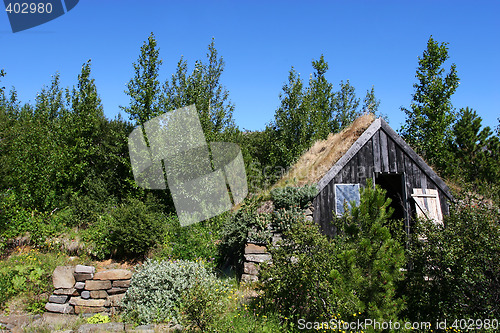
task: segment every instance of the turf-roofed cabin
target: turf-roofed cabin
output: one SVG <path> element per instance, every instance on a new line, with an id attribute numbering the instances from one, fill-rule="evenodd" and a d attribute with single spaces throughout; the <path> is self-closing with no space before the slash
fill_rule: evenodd
<path id="1" fill-rule="evenodd" d="M 359 200 L 360 187 L 366 186 L 369 178 L 387 191 L 387 196 L 391 198 L 394 211 L 392 218 L 404 219 L 406 232 L 410 233 L 415 216 L 424 216 L 442 224 L 443 214 L 449 214 L 449 203 L 453 198 L 447 185 L 408 145 L 383 119 L 368 115 L 364 115 L 355 120 L 350 127 L 337 134 L 332 134 L 325 140 L 316 142 L 300 159 L 285 177 L 294 178 L 301 183 L 316 183 L 319 191 L 313 202 L 314 210 L 313 217 L 325 233 L 331 235 L 335 233 L 335 228 L 332 224 L 333 214 L 342 215 L 346 203 Z"/>

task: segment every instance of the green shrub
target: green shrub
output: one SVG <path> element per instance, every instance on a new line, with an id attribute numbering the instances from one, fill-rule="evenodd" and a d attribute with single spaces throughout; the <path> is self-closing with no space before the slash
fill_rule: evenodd
<path id="1" fill-rule="evenodd" d="M 392 237 L 387 225 L 391 212 L 386 211 L 391 199 L 385 199 L 385 192 L 368 184 L 361 192 L 360 205 L 336 221 L 340 234 L 331 240 L 321 233 L 318 225 L 301 219 L 288 218 L 289 224 L 283 233 L 284 238 L 280 246 L 271 250 L 273 260 L 271 265 L 261 265 L 261 288 L 264 293 L 261 299 L 262 305 L 268 312 L 278 311 L 281 320 L 291 324 L 300 318 L 315 321 L 328 321 L 333 318 L 348 321 L 364 318 L 383 320 L 396 320 L 404 307 L 403 300 L 396 295 L 396 283 L 403 278 L 401 269 L 405 263 L 403 247 Z"/>
<path id="2" fill-rule="evenodd" d="M 248 233 L 247 241 L 258 244 L 267 244 L 271 237 L 271 233 L 269 228 L 272 223 L 272 215 L 268 213 L 256 213 L 253 218 L 251 222 L 251 227 Z"/>
<path id="3" fill-rule="evenodd" d="M 274 213 L 273 220 L 273 226 L 276 231 L 284 232 L 290 230 L 292 226 L 305 220 L 305 216 L 303 210 L 294 206 L 288 209 L 283 208 L 279 209 Z"/>
<path id="4" fill-rule="evenodd" d="M 162 214 L 143 202 L 134 198 L 126 201 L 111 212 L 111 219 L 108 226 L 109 230 L 108 236 L 110 248 L 119 257 L 132 257 L 143 256 L 153 247 L 163 239 L 165 228 L 165 220 Z"/>
<path id="5" fill-rule="evenodd" d="M 110 321 L 110 320 L 109 316 L 100 314 L 99 312 L 91 317 L 87 318 L 87 323 L 92 324 L 105 323 L 109 323 Z"/>
<path id="6" fill-rule="evenodd" d="M 0 308 L 2 308 L 8 300 L 15 296 L 22 294 L 26 294 L 30 295 L 31 299 L 28 305 L 28 310 L 38 311 L 40 307 L 40 303 L 44 303 L 45 299 L 39 299 L 39 295 L 53 290 L 51 275 L 56 266 L 63 264 L 66 260 L 65 257 L 58 254 L 44 254 L 35 249 L 33 249 L 26 253 L 16 254 L 11 256 L 5 260 L 0 262 Z"/>
<path id="7" fill-rule="evenodd" d="M 230 299 L 228 299 L 229 285 L 217 279 L 215 275 L 207 275 L 200 278 L 196 278 L 191 287 L 184 292 L 182 296 L 180 310 L 183 323 L 187 326 L 193 327 L 203 332 L 212 331 L 213 325 L 218 321 L 225 310 Z"/>
<path id="8" fill-rule="evenodd" d="M 266 313 L 279 313 L 281 321 L 295 321 L 300 318 L 317 320 L 326 319 L 335 314 L 338 309 L 336 305 L 332 300 L 332 291 L 334 287 L 329 279 L 329 272 L 338 267 L 338 261 L 336 257 L 336 249 L 333 243 L 320 233 L 319 226 L 296 221 L 283 235 L 284 239 L 281 245 L 271 250 L 273 261 L 271 265 L 261 265 L 261 277 L 262 283 L 260 287 L 263 292 L 260 302 Z M 346 307 L 351 304 L 346 302 Z"/>
<path id="9" fill-rule="evenodd" d="M 234 268 L 238 274 L 241 272 L 243 265 L 243 260 L 244 248 L 247 241 L 248 232 L 255 224 L 256 210 L 260 202 L 259 198 L 255 198 L 246 199 L 240 208 L 230 216 L 222 226 L 221 235 L 221 241 L 219 247 L 219 267 L 223 267 L 230 266 Z"/>
<path id="10" fill-rule="evenodd" d="M 208 270 L 202 261 L 192 262 L 194 261 L 178 260 L 161 261 L 149 260 L 132 276 L 131 284 L 123 300 L 124 313 L 127 319 L 140 323 L 164 322 L 169 321 L 176 323 L 181 322 L 180 311 L 182 296 L 187 291 L 187 298 L 196 296 L 196 290 L 191 294 L 188 292 L 190 288 L 197 284 L 214 287 L 220 290 L 224 288 L 224 285 L 217 282 L 215 275 Z M 188 310 L 190 314 L 198 311 L 195 307 Z"/>
<path id="11" fill-rule="evenodd" d="M 412 319 L 428 319 L 447 318 L 451 319 L 472 318 L 500 318 L 500 312 L 500 246 L 499 209 L 486 200 L 460 198 L 456 204 L 450 208 L 450 216 L 444 218 L 444 228 L 429 221 L 420 221 L 415 227 L 415 236 L 411 243 L 409 257 L 412 267 L 405 282 L 405 293 L 408 299 L 408 317 Z M 418 241 L 417 236 L 424 236 L 426 241 Z"/>
<path id="12" fill-rule="evenodd" d="M 316 185 L 306 185 L 301 187 L 292 187 L 290 186 L 272 189 L 270 194 L 274 204 L 275 209 L 285 208 L 289 208 L 293 206 L 297 206 L 303 208 L 314 199 L 318 192 Z"/>
<path id="13" fill-rule="evenodd" d="M 20 206 L 17 199 L 16 193 L 10 189 L 0 195 L 0 250 L 6 249 L 8 240 L 21 236 L 29 235 L 30 244 L 40 248 L 46 247 L 46 240 L 61 233 L 67 229 L 61 216 L 63 212 L 57 212 L 53 213 L 45 212 L 39 212 L 35 210 L 29 210 Z"/>
<path id="14" fill-rule="evenodd" d="M 81 231 L 82 238 L 86 246 L 85 247 L 87 254 L 97 259 L 101 260 L 110 256 L 112 252 L 112 247 L 110 247 L 110 226 L 113 222 L 113 217 L 109 214 L 105 214 L 99 218 L 97 222 L 85 229 Z"/>
<path id="15" fill-rule="evenodd" d="M 170 215 L 166 220 L 166 231 L 162 246 L 155 254 L 155 258 L 162 259 L 172 259 L 195 260 L 201 258 L 205 259 L 210 265 L 214 265 L 218 260 L 219 253 L 218 246 L 221 236 L 221 227 L 229 217 L 229 213 L 225 213 L 207 220 L 184 227 L 180 226 L 179 220 L 176 215 Z"/>
<path id="16" fill-rule="evenodd" d="M 406 265 L 403 246 L 391 234 L 389 226 L 393 209 L 389 207 L 391 199 L 386 198 L 386 191 L 377 186 L 373 187 L 372 182 L 368 181 L 366 187 L 361 190 L 361 197 L 360 204 L 352 208 L 350 213 L 337 220 L 340 233 L 335 241 L 339 250 L 340 269 L 331 272 L 332 277 L 340 281 L 344 289 L 356 291 L 356 295 L 360 302 L 360 307 L 356 310 L 366 317 L 379 320 L 396 320 L 405 307 L 403 299 L 396 294 L 397 285 L 404 277 L 402 270 Z"/>

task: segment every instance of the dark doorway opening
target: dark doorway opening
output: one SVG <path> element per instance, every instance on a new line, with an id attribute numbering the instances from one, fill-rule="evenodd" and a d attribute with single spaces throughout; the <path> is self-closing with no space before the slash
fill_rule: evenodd
<path id="1" fill-rule="evenodd" d="M 404 194 L 405 190 L 404 185 L 404 178 L 403 174 L 399 174 L 377 173 L 375 176 L 375 183 L 387 191 L 386 196 L 392 200 L 390 207 L 394 208 L 394 212 L 391 218 L 394 219 L 405 219 L 404 198 L 405 198 Z"/>

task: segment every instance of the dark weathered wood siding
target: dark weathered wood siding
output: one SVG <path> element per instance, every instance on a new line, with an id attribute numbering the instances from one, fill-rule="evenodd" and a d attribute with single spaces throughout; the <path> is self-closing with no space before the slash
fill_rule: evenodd
<path id="1" fill-rule="evenodd" d="M 323 183 L 319 182 L 320 192 L 313 201 L 314 209 L 314 219 L 321 227 L 325 233 L 331 235 L 335 233 L 335 228 L 331 222 L 335 213 L 335 184 L 358 183 L 366 187 L 368 177 L 375 180 L 375 173 L 396 173 L 403 174 L 405 199 L 404 206 L 408 217 L 414 216 L 414 204 L 411 196 L 414 188 L 437 189 L 439 194 L 442 212 L 445 216 L 449 213 L 448 202 L 451 198 L 449 190 L 444 183 L 402 139 L 382 120 L 378 129 L 373 133 L 364 132 L 365 138 L 360 137 L 364 143 L 360 148 L 356 147 L 357 152 L 348 151 L 352 156 L 336 164 L 323 179 Z M 406 231 L 410 229 L 411 218 L 407 218 L 406 225 Z"/>

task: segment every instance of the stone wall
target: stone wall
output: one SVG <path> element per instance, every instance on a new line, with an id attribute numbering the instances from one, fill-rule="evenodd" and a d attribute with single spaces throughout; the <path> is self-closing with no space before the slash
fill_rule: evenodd
<path id="1" fill-rule="evenodd" d="M 115 269 L 98 272 L 96 274 L 94 266 L 75 265 L 77 266 L 58 266 L 54 271 L 52 276 L 53 280 L 54 291 L 45 307 L 46 311 L 67 314 L 94 313 L 102 313 L 113 314 L 118 310 L 121 301 L 130 284 L 130 280 L 132 276 L 132 272 L 124 269 Z"/>
<path id="2" fill-rule="evenodd" d="M 266 246 L 266 245 L 248 242 L 245 247 L 244 259 L 244 271 L 241 277 L 241 281 L 248 283 L 258 281 L 259 267 L 262 263 L 268 263 L 272 262 L 272 258 Z M 274 247 L 278 246 L 278 242 L 282 240 L 282 234 L 271 229 L 272 239 L 270 246 Z M 313 211 L 314 209 L 311 204 L 309 207 L 304 210 L 305 218 L 308 221 L 313 221 Z M 262 207 L 257 210 L 257 212 L 268 212 L 273 209 L 273 205 L 265 202 Z"/>

